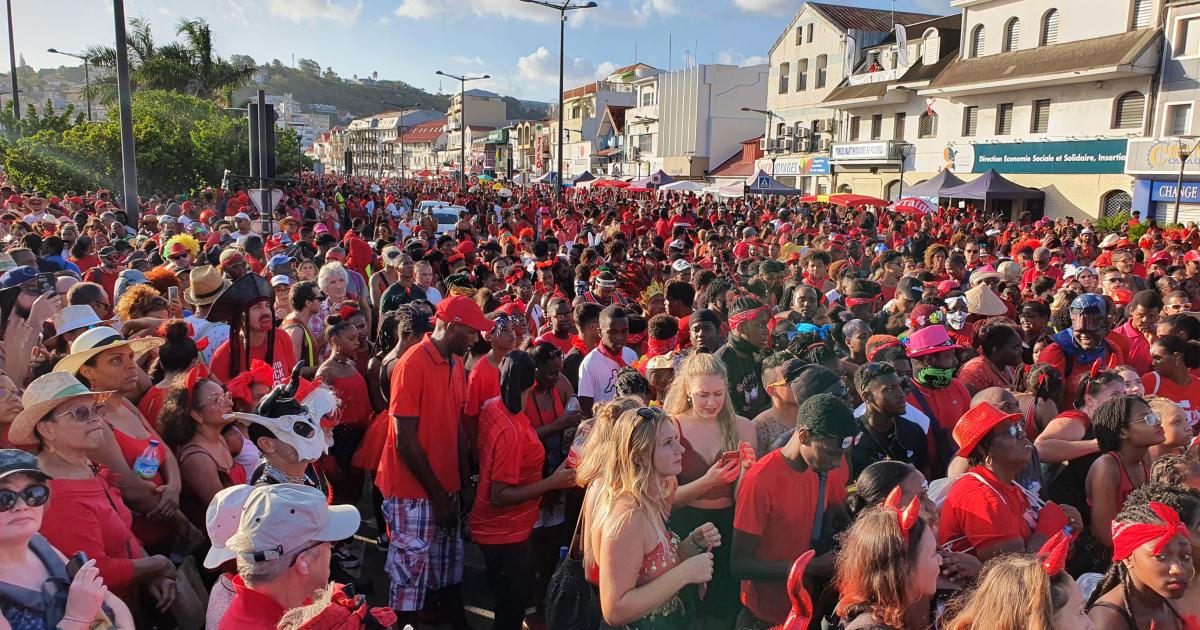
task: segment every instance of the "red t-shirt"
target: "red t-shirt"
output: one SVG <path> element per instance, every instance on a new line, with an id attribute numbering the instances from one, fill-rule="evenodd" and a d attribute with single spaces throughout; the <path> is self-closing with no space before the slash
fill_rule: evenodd
<path id="1" fill-rule="evenodd" d="M 1177 403 L 1187 412 L 1200 407 L 1200 380 L 1189 373 L 1189 383 L 1181 386 L 1170 379 L 1163 377 L 1156 372 L 1149 372 L 1141 377 L 1147 396 L 1154 395 L 1164 397 Z"/>
<path id="2" fill-rule="evenodd" d="M 468 377 L 466 414 L 470 416 L 479 416 L 485 403 L 490 399 L 500 395 L 499 372 L 497 367 L 493 366 L 486 355 L 478 361 Z"/>
<path id="3" fill-rule="evenodd" d="M 939 545 L 953 541 L 951 549 L 976 554 L 980 547 L 1016 537 L 1026 542 L 1034 531 L 1026 516 L 1026 512 L 1036 520 L 1024 491 L 1014 483 L 1004 484 L 983 466 L 974 466 L 954 483 L 948 493 L 942 508 L 939 530 Z"/>
<path id="4" fill-rule="evenodd" d="M 765 456 L 746 472 L 738 488 L 733 528 L 761 539 L 755 557 L 762 560 L 792 562 L 810 548 L 814 516 L 817 510 L 819 482 L 818 476 L 811 468 L 799 473 L 785 461 L 780 450 L 774 450 Z M 741 585 L 741 599 L 747 609 L 758 618 L 773 624 L 783 623 L 792 608 L 785 581 L 742 580 Z M 848 479 L 848 467 L 844 463 L 826 475 L 826 510 L 845 501 Z"/>
<path id="5" fill-rule="evenodd" d="M 1058 401 L 1059 409 L 1067 409 L 1073 406 L 1077 392 L 1079 380 L 1085 373 L 1089 373 L 1092 365 L 1077 360 L 1073 362 L 1070 374 L 1066 374 L 1063 398 Z M 1066 371 L 1066 357 L 1061 346 L 1055 342 L 1044 347 L 1036 358 L 1037 362 L 1047 363 L 1056 368 L 1063 375 Z M 1125 353 L 1120 348 L 1110 341 L 1102 364 L 1103 368 L 1108 369 L 1125 364 Z"/>
<path id="6" fill-rule="evenodd" d="M 544 448 L 524 413 L 512 415 L 502 401 L 497 399 L 484 406 L 479 418 L 478 452 L 479 456 L 479 484 L 474 505 L 469 518 L 469 527 L 474 541 L 483 544 L 510 544 L 524 541 L 530 536 L 539 514 L 540 497 L 514 505 L 499 507 L 491 503 L 491 482 L 496 481 L 515 486 L 529 484 L 540 480 L 545 457 Z"/>
<path id="7" fill-rule="evenodd" d="M 1013 384 L 1013 372 L 1012 368 L 1006 368 L 1002 373 L 997 371 L 997 367 L 981 355 L 966 362 L 958 371 L 957 376 L 972 394 L 991 387 L 998 387 L 1007 388 Z"/>
<path id="8" fill-rule="evenodd" d="M 281 383 L 288 379 L 296 362 L 289 336 L 281 330 L 276 330 L 274 342 L 273 365 L 273 379 L 276 384 Z M 226 382 L 236 375 L 232 373 L 230 362 L 231 343 L 237 341 L 232 337 L 217 347 L 213 354 L 210 366 L 211 373 L 221 382 Z M 250 360 L 257 359 L 266 362 L 266 344 L 250 348 Z M 239 371 L 246 370 L 244 351 L 239 348 Z"/>
<path id="9" fill-rule="evenodd" d="M 569 353 L 573 346 L 570 335 L 565 339 L 560 339 L 551 332 L 547 332 L 535 339 L 536 343 L 546 342 L 551 344 L 558 348 L 563 355 Z"/>
<path id="10" fill-rule="evenodd" d="M 389 414 L 393 417 L 415 417 L 420 419 L 417 432 L 418 442 L 428 459 L 431 468 L 443 489 L 451 493 L 461 489 L 458 453 L 458 434 L 467 397 L 467 383 L 461 359 L 453 355 L 447 360 L 440 352 L 427 334 L 423 340 L 406 351 L 394 368 L 391 380 Z M 396 435 L 394 422 L 389 418 L 388 435 L 377 471 L 376 484 L 386 498 L 428 499 L 428 494 L 396 452 Z"/>
<path id="11" fill-rule="evenodd" d="M 67 260 L 78 267 L 81 274 L 85 273 L 91 269 L 100 265 L 101 261 L 98 255 L 90 254 L 78 259 L 72 257 Z"/>
<path id="12" fill-rule="evenodd" d="M 1145 338 L 1142 332 L 1134 328 L 1130 320 L 1115 329 L 1113 332 L 1127 341 L 1127 348 L 1122 348 L 1125 353 L 1128 365 L 1141 374 L 1145 374 L 1150 371 L 1152 362 L 1149 350 L 1151 345 Z M 1110 339 L 1115 335 L 1109 335 Z"/>
<path id="13" fill-rule="evenodd" d="M 101 266 L 96 266 L 82 273 L 82 280 L 86 282 L 93 282 L 101 285 L 105 290 L 110 302 L 114 300 L 115 288 L 115 284 L 119 274 L 119 270 L 107 271 Z"/>
<path id="14" fill-rule="evenodd" d="M 285 611 L 275 600 L 246 586 L 239 575 L 232 578 L 235 595 L 218 626 L 218 630 L 275 630 Z"/>

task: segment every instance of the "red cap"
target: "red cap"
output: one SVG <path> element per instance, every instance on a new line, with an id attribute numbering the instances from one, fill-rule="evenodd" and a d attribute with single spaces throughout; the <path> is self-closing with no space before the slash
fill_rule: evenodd
<path id="1" fill-rule="evenodd" d="M 1130 303 L 1133 296 L 1133 292 L 1127 289 L 1121 288 L 1116 288 L 1113 292 L 1112 297 L 1114 302 L 1118 305 L 1124 305 Z"/>
<path id="2" fill-rule="evenodd" d="M 172 256 L 190 252 L 190 250 L 183 244 L 179 242 L 176 242 L 171 244 L 168 251 L 168 256 Z"/>
<path id="3" fill-rule="evenodd" d="M 1133 246 L 1131 242 L 1126 238 L 1122 238 L 1117 241 L 1113 246 L 1117 248 L 1127 248 Z"/>
<path id="4" fill-rule="evenodd" d="M 968 457 L 986 435 L 994 428 L 1002 423 L 1020 419 L 1022 415 L 1018 413 L 1006 414 L 987 402 L 983 402 L 971 408 L 960 417 L 953 430 L 952 435 L 959 448 L 958 456 L 963 457 Z"/>
<path id="5" fill-rule="evenodd" d="M 471 299 L 461 296 L 451 296 L 440 301 L 436 310 L 436 318 L 449 323 L 456 323 L 466 325 L 481 333 L 488 332 L 494 327 L 494 322 L 485 317 L 480 307 Z"/>
<path id="6" fill-rule="evenodd" d="M 1157 252 L 1148 259 L 1147 264 L 1170 264 L 1171 260 L 1171 255 L 1164 251 Z"/>
<path id="7" fill-rule="evenodd" d="M 268 237 L 265 243 L 264 251 L 269 253 L 283 248 L 282 239 L 280 235 L 273 235 Z"/>
<path id="8" fill-rule="evenodd" d="M 206 224 L 216 216 L 214 212 L 209 210 L 204 210 L 199 214 L 199 219 L 202 223 Z"/>
<path id="9" fill-rule="evenodd" d="M 456 246 L 456 251 L 461 254 L 466 255 L 473 253 L 475 250 L 475 246 L 474 242 L 470 241 L 463 241 Z"/>
<path id="10" fill-rule="evenodd" d="M 1150 235 L 1144 235 L 1138 239 L 1138 246 L 1141 248 L 1147 249 L 1153 246 L 1154 240 Z"/>
<path id="11" fill-rule="evenodd" d="M 1200 262 L 1200 251 L 1194 250 L 1189 250 L 1184 256 L 1184 262 Z"/>

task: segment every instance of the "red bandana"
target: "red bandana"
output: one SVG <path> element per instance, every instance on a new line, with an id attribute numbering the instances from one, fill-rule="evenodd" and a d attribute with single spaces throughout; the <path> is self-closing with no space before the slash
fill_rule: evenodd
<path id="1" fill-rule="evenodd" d="M 1180 520 L 1177 513 L 1171 507 L 1155 502 L 1149 502 L 1150 509 L 1163 520 L 1165 524 L 1125 523 L 1113 523 L 1111 527 L 1113 542 L 1113 562 L 1120 561 L 1130 557 L 1137 548 L 1149 542 L 1154 542 L 1153 554 L 1158 554 L 1175 536 L 1180 535 L 1190 540 L 1187 528 Z"/>
<path id="2" fill-rule="evenodd" d="M 762 313 L 766 312 L 769 313 L 770 307 L 765 305 L 760 307 L 741 312 L 737 314 L 729 316 L 728 325 L 731 330 L 736 330 L 739 325 L 748 321 L 752 320 Z"/>
<path id="3" fill-rule="evenodd" d="M 601 354 L 617 364 L 621 367 L 627 367 L 628 365 L 623 357 L 623 350 L 615 354 L 611 352 L 605 347 L 603 343 L 597 344 L 597 349 Z"/>
<path id="4" fill-rule="evenodd" d="M 676 347 L 678 343 L 678 334 L 670 338 L 662 340 L 650 338 L 648 342 L 646 357 L 651 357 L 658 356 L 673 351 Z"/>

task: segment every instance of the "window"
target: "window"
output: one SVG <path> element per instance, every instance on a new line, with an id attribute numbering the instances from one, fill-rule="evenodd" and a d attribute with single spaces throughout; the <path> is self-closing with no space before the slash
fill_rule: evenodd
<path id="1" fill-rule="evenodd" d="M 638 136 L 638 147 L 639 153 L 648 154 L 653 152 L 653 134 L 642 134 Z"/>
<path id="2" fill-rule="evenodd" d="M 803 44 L 803 28 L 799 26 L 795 30 L 795 45 L 799 46 Z"/>
<path id="3" fill-rule="evenodd" d="M 809 65 L 808 59 L 802 59 L 798 61 L 798 72 L 796 86 L 796 91 L 805 91 L 807 87 L 808 64 Z"/>
<path id="4" fill-rule="evenodd" d="M 1136 129 L 1142 126 L 1145 97 L 1140 92 L 1132 91 L 1121 95 L 1115 101 L 1113 121 L 1113 129 Z"/>
<path id="5" fill-rule="evenodd" d="M 572 119 L 581 117 L 581 109 L 580 105 L 576 104 L 571 106 L 570 115 Z"/>
<path id="6" fill-rule="evenodd" d="M 1132 198 L 1128 192 L 1119 190 L 1113 190 L 1106 193 L 1102 198 L 1103 217 L 1112 217 L 1122 213 L 1128 213 L 1132 208 Z"/>
<path id="7" fill-rule="evenodd" d="M 1190 19 L 1180 20 L 1178 24 L 1178 32 L 1175 38 L 1175 42 L 1174 53 L 1176 57 L 1189 56 L 1194 56 L 1200 54 L 1200 18 L 1192 18 Z"/>
<path id="8" fill-rule="evenodd" d="M 892 180 L 891 182 L 887 183 L 884 189 L 885 193 L 885 200 L 894 201 L 899 198 L 900 190 L 900 180 Z"/>
<path id="9" fill-rule="evenodd" d="M 1048 133 L 1048 128 L 1051 99 L 1040 99 L 1033 102 L 1030 133 Z"/>
<path id="10" fill-rule="evenodd" d="M 895 113 L 894 124 L 893 139 L 898 140 L 904 140 L 905 136 L 906 114 L 902 112 Z"/>
<path id="11" fill-rule="evenodd" d="M 654 106 L 654 90 L 647 89 L 642 92 L 641 103 L 642 107 Z"/>
<path id="12" fill-rule="evenodd" d="M 871 140 L 880 140 L 882 133 L 882 121 L 883 117 L 882 114 L 876 114 L 871 116 Z"/>
<path id="13" fill-rule="evenodd" d="M 1171 136 L 1180 136 L 1187 135 L 1190 127 L 1191 109 L 1190 103 L 1168 105 L 1166 110 L 1164 135 Z"/>
<path id="14" fill-rule="evenodd" d="M 940 39 L 937 31 L 933 29 L 928 29 L 923 37 L 922 44 L 922 53 L 921 63 L 924 65 L 932 65 L 937 63 L 940 53 Z"/>
<path id="15" fill-rule="evenodd" d="M 787 131 L 787 125 L 781 122 L 777 124 L 776 131 L 776 139 L 781 138 L 786 135 Z"/>
<path id="16" fill-rule="evenodd" d="M 985 45 L 986 31 L 982 24 L 974 27 L 971 32 L 968 56 L 970 58 L 975 58 L 981 56 Z"/>
<path id="17" fill-rule="evenodd" d="M 1059 14 L 1058 10 L 1052 8 L 1043 15 L 1041 33 L 1039 41 L 1039 45 L 1043 46 L 1055 44 L 1058 40 L 1059 20 Z"/>
<path id="18" fill-rule="evenodd" d="M 816 80 L 815 89 L 821 89 L 826 86 L 827 74 L 827 55 L 821 54 L 816 59 Z"/>
<path id="19" fill-rule="evenodd" d="M 837 190 L 839 194 L 848 194 L 854 192 L 850 184 L 844 184 L 846 183 L 839 185 Z"/>
<path id="20" fill-rule="evenodd" d="M 1009 20 L 1005 26 L 1002 52 L 1011 52 L 1019 49 L 1020 37 L 1020 20 L 1014 17 Z"/>
<path id="21" fill-rule="evenodd" d="M 850 140 L 855 141 L 859 140 L 860 135 L 861 119 L 857 115 L 850 118 Z"/>
<path id="22" fill-rule="evenodd" d="M 964 108 L 963 113 L 963 118 L 962 135 L 965 137 L 972 137 L 977 134 L 978 110 L 978 106 L 969 106 Z"/>
<path id="23" fill-rule="evenodd" d="M 806 27 L 806 38 L 808 43 L 812 43 L 813 37 L 814 25 L 810 23 Z"/>
<path id="24" fill-rule="evenodd" d="M 927 111 L 921 114 L 919 121 L 918 137 L 923 138 L 932 138 L 937 136 L 937 114 Z"/>
<path id="25" fill-rule="evenodd" d="M 1132 28 L 1136 30 L 1150 27 L 1153 19 L 1153 0 L 1133 0 L 1132 5 Z"/>
<path id="26" fill-rule="evenodd" d="M 1012 125 L 1014 108 L 1012 103 L 1002 103 L 997 106 L 996 113 L 996 135 L 1008 135 L 1012 133 Z"/>
<path id="27" fill-rule="evenodd" d="M 786 94 L 788 90 L 788 86 L 790 71 L 790 64 L 785 62 L 785 63 L 780 64 L 779 71 L 779 83 L 778 94 Z"/>

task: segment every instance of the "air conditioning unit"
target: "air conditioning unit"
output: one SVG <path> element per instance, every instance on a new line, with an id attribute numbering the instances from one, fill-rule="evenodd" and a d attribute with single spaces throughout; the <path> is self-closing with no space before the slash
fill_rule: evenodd
<path id="1" fill-rule="evenodd" d="M 829 119 L 824 119 L 819 121 L 818 128 L 819 133 L 832 133 L 834 130 L 833 120 Z"/>
<path id="2" fill-rule="evenodd" d="M 780 150 L 786 152 L 791 152 L 793 148 L 794 144 L 792 138 L 782 138 L 780 144 Z"/>
<path id="3" fill-rule="evenodd" d="M 818 152 L 826 152 L 830 150 L 831 141 L 825 138 L 821 138 L 818 143 Z"/>
<path id="4" fill-rule="evenodd" d="M 771 150 L 771 140 L 766 138 L 762 138 L 764 139 L 760 139 L 759 146 L 760 150 L 766 151 Z"/>

